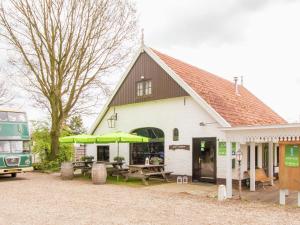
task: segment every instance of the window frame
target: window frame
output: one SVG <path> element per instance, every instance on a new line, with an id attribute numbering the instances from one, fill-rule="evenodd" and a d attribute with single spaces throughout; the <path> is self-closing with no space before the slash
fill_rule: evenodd
<path id="1" fill-rule="evenodd" d="M 135 87 L 136 97 L 141 98 L 145 97 L 149 97 L 152 96 L 153 91 L 152 89 L 153 85 L 152 84 L 152 80 L 150 79 L 146 79 L 148 80 L 143 80 L 137 81 Z"/>
<path id="2" fill-rule="evenodd" d="M 177 128 L 173 128 L 173 133 L 172 131 L 173 137 L 173 141 L 179 141 L 179 129 Z"/>

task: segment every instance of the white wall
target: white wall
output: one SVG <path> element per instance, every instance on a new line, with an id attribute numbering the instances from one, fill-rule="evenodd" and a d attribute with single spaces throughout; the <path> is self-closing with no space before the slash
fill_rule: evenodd
<path id="1" fill-rule="evenodd" d="M 167 167 L 166 170 L 174 172 L 174 174 L 185 174 L 191 176 L 192 174 L 192 138 L 207 137 L 216 137 L 224 140 L 225 138 L 223 132 L 219 130 L 220 125 L 216 123 L 203 126 L 199 126 L 199 122 L 215 122 L 215 120 L 190 97 L 179 97 L 177 98 L 167 99 L 120 106 L 110 108 L 96 130 L 95 134 L 103 134 L 105 133 L 120 130 L 118 131 L 130 132 L 135 129 L 145 127 L 155 127 L 163 130 L 165 137 L 165 163 Z M 217 177 L 225 178 L 225 157 L 217 157 Z M 118 119 L 116 122 L 116 129 L 108 128 L 107 119 L 112 115 L 114 110 L 118 115 Z M 126 163 L 129 163 L 129 144 L 120 144 L 120 154 L 126 158 Z M 190 145 L 190 150 L 169 150 L 169 145 L 173 144 L 177 144 Z M 172 134 L 173 128 L 179 128 L 179 141 L 172 142 Z M 91 145 L 87 147 L 87 154 L 96 156 L 96 145 Z M 110 147 L 110 160 L 112 161 L 114 156 L 116 155 L 116 145 L 113 143 Z"/>

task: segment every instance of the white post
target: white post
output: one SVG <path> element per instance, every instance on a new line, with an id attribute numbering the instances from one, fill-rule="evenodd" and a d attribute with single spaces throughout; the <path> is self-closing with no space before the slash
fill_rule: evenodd
<path id="1" fill-rule="evenodd" d="M 279 194 L 280 192 L 279 196 L 280 194 L 279 199 L 279 204 L 281 205 L 285 205 L 285 196 L 286 190 L 284 189 L 280 189 Z"/>
<path id="2" fill-rule="evenodd" d="M 299 208 L 300 206 L 300 192 L 298 192 L 298 204 L 297 204 Z"/>
<path id="3" fill-rule="evenodd" d="M 257 163 L 259 168 L 262 168 L 262 143 L 260 143 L 259 145 L 258 143 L 257 159 L 258 163 Z"/>
<path id="4" fill-rule="evenodd" d="M 227 194 L 227 198 L 231 198 L 232 196 L 232 145 L 230 141 L 227 141 L 226 144 L 226 184 Z"/>
<path id="5" fill-rule="evenodd" d="M 268 147 L 268 153 L 269 169 L 268 167 L 269 173 L 269 177 L 271 180 L 271 184 L 273 187 L 273 171 L 274 165 L 273 167 L 274 163 L 273 165 L 274 162 L 273 157 L 273 142 L 269 142 Z"/>
<path id="6" fill-rule="evenodd" d="M 255 144 L 256 143 L 252 142 L 250 144 L 250 191 L 255 191 Z"/>

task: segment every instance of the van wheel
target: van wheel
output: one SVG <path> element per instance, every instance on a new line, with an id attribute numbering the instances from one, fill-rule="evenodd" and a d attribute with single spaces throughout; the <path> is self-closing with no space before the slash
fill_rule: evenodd
<path id="1" fill-rule="evenodd" d="M 17 175 L 17 173 L 13 173 L 12 172 L 11 177 L 16 177 Z"/>

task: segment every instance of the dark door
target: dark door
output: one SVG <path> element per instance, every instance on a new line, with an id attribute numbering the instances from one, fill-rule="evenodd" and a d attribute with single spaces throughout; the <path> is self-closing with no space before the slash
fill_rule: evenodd
<path id="1" fill-rule="evenodd" d="M 97 146 L 97 161 L 109 161 L 109 146 Z"/>
<path id="2" fill-rule="evenodd" d="M 215 183 L 216 181 L 216 138 L 193 138 L 193 181 L 202 181 Z"/>

